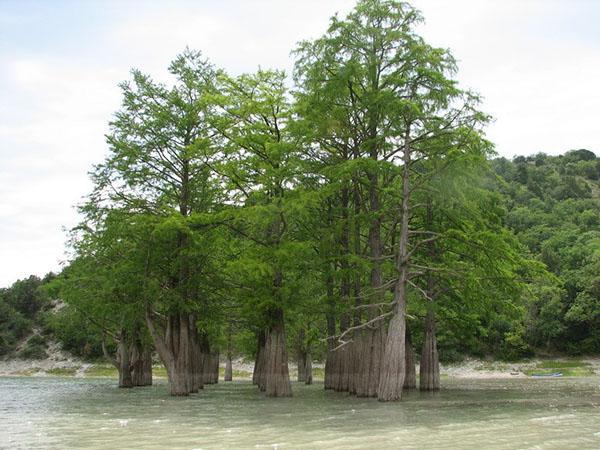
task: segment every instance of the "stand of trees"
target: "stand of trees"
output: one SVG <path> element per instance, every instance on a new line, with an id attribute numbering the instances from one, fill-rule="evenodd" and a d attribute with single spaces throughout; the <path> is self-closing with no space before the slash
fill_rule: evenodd
<path id="1" fill-rule="evenodd" d="M 529 343 L 556 345 L 564 335 L 597 349 L 598 301 L 598 251 L 587 244 L 598 241 L 598 210 L 593 187 L 582 179 L 598 180 L 596 156 L 583 152 L 567 154 L 557 170 L 548 157 L 538 157 L 543 162 L 492 160 L 493 148 L 482 132 L 489 118 L 478 109 L 479 98 L 456 83 L 456 64 L 449 51 L 428 45 L 414 30 L 423 18 L 409 4 L 388 0 L 361 0 L 346 18 L 333 17 L 323 36 L 297 45 L 293 89 L 282 72 L 264 70 L 234 77 L 213 66 L 198 52 L 186 50 L 168 67 L 174 84 L 167 86 L 134 69 L 131 80 L 122 84 L 123 104 L 110 124 L 108 157 L 92 171 L 95 188 L 81 208 L 83 222 L 71 233 L 72 261 L 52 284 L 56 292 L 101 338 L 104 355 L 118 367 L 120 387 L 151 384 L 151 353 L 154 348 L 166 368 L 171 395 L 187 396 L 218 380 L 219 352 L 227 356 L 226 380 L 232 380 L 231 358 L 234 353 L 250 353 L 256 359 L 253 382 L 270 397 L 292 396 L 288 357 L 298 356 L 298 381 L 312 383 L 312 358 L 325 357 L 325 388 L 386 401 L 399 400 L 404 389 L 416 388 L 415 362 L 420 355 L 419 389 L 440 389 L 439 354 L 480 353 L 501 349 L 508 358 L 529 352 Z M 573 224 L 554 236 L 544 227 L 535 230 L 523 208 L 536 209 L 544 222 L 555 209 L 578 211 Z M 546 319 L 557 308 L 565 312 L 558 329 L 547 326 Z M 579 242 L 578 250 L 565 250 L 563 243 Z M 564 186 L 545 179 L 564 176 Z M 561 284 L 545 270 L 544 264 L 565 283 Z M 577 195 L 582 202 L 569 203 Z"/>

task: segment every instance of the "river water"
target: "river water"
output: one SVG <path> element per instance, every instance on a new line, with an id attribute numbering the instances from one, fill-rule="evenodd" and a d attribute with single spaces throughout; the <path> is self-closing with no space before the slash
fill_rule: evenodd
<path id="1" fill-rule="evenodd" d="M 169 398 L 164 382 L 152 387 L 124 390 L 116 388 L 114 380 L 97 379 L 5 377 L 0 379 L 0 448 L 101 449 L 146 448 L 167 449 L 278 448 L 333 449 L 392 448 L 413 449 L 436 448 L 477 449 L 564 449 L 600 448 L 600 378 L 461 380 L 443 380 L 444 390 L 435 394 L 410 393 L 398 403 L 380 403 L 372 399 L 357 399 L 343 394 L 323 391 L 322 383 L 310 386 L 294 383 L 295 398 L 287 399 L 269 399 L 260 394 L 254 386 L 244 381 L 207 386 L 201 393 L 187 398 Z"/>

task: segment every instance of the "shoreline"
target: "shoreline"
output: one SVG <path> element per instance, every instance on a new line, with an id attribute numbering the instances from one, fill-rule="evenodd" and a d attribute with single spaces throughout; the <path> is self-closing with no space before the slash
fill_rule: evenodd
<path id="1" fill-rule="evenodd" d="M 513 362 L 494 361 L 469 358 L 457 363 L 447 364 L 441 364 L 440 369 L 441 376 L 445 378 L 496 379 L 519 378 L 529 378 L 533 375 L 561 372 L 565 377 L 573 377 L 600 376 L 600 357 L 586 357 L 576 358 L 558 357 L 556 358 L 535 358 Z M 42 377 L 53 376 L 83 378 L 117 378 L 117 370 L 108 363 L 84 361 L 73 357 L 60 358 L 55 356 L 42 360 L 28 360 L 16 359 L 0 360 L 0 377 L 24 376 L 29 377 Z M 248 379 L 252 377 L 253 363 L 237 358 L 233 363 L 234 378 L 241 379 Z M 155 363 L 153 370 L 155 379 L 166 378 L 166 372 L 163 366 Z M 323 379 L 324 363 L 314 363 L 314 379 Z M 294 363 L 290 363 L 290 378 L 295 378 L 298 369 Z M 224 362 L 220 363 L 220 377 L 224 371 Z"/>

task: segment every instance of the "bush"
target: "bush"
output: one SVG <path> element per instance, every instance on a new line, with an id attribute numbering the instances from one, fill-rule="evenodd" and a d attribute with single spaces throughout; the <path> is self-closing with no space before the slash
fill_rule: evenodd
<path id="1" fill-rule="evenodd" d="M 77 356 L 88 359 L 98 358 L 102 357 L 101 340 L 101 334 L 96 328 L 91 326 L 81 315 L 76 309 L 66 306 L 60 310 L 54 313 L 48 313 L 43 316 L 43 329 L 54 337 L 61 345 L 63 349 L 68 351 Z"/>
<path id="2" fill-rule="evenodd" d="M 517 330 L 507 332 L 504 336 L 504 339 L 500 346 L 499 354 L 498 355 L 500 359 L 507 361 L 513 361 L 533 356 L 534 352 L 530 345 L 526 342 L 525 337 L 524 328 L 519 327 Z"/>
<path id="3" fill-rule="evenodd" d="M 18 353 L 18 357 L 24 359 L 44 359 L 47 357 L 46 348 L 47 348 L 46 341 L 44 337 L 39 335 L 33 335 L 27 342 L 26 346 Z"/>

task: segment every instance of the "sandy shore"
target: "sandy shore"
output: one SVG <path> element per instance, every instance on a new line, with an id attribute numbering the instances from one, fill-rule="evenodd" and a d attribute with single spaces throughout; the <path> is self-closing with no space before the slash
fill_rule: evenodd
<path id="1" fill-rule="evenodd" d="M 74 357 L 67 352 L 62 351 L 57 343 L 49 343 L 48 358 L 41 360 L 6 359 L 0 361 L 0 376 L 13 376 L 17 375 L 38 376 L 44 376 L 62 374 L 79 377 L 85 377 L 87 371 L 95 367 L 108 368 L 109 363 L 90 363 Z M 483 379 L 506 378 L 524 378 L 543 362 L 565 362 L 574 361 L 573 359 L 556 357 L 547 359 L 537 358 L 510 363 L 498 361 L 492 361 L 468 358 L 459 363 L 442 365 L 440 369 L 442 376 L 453 378 L 470 378 Z M 239 358 L 233 361 L 233 369 L 240 377 L 251 376 L 253 369 L 253 362 Z M 600 374 L 600 357 L 583 357 L 575 360 L 586 365 L 596 375 Z M 312 364 L 317 371 L 316 376 L 322 375 L 324 364 L 316 362 Z M 290 361 L 290 374 L 295 377 L 297 366 Z M 224 360 L 220 363 L 224 368 Z"/>

